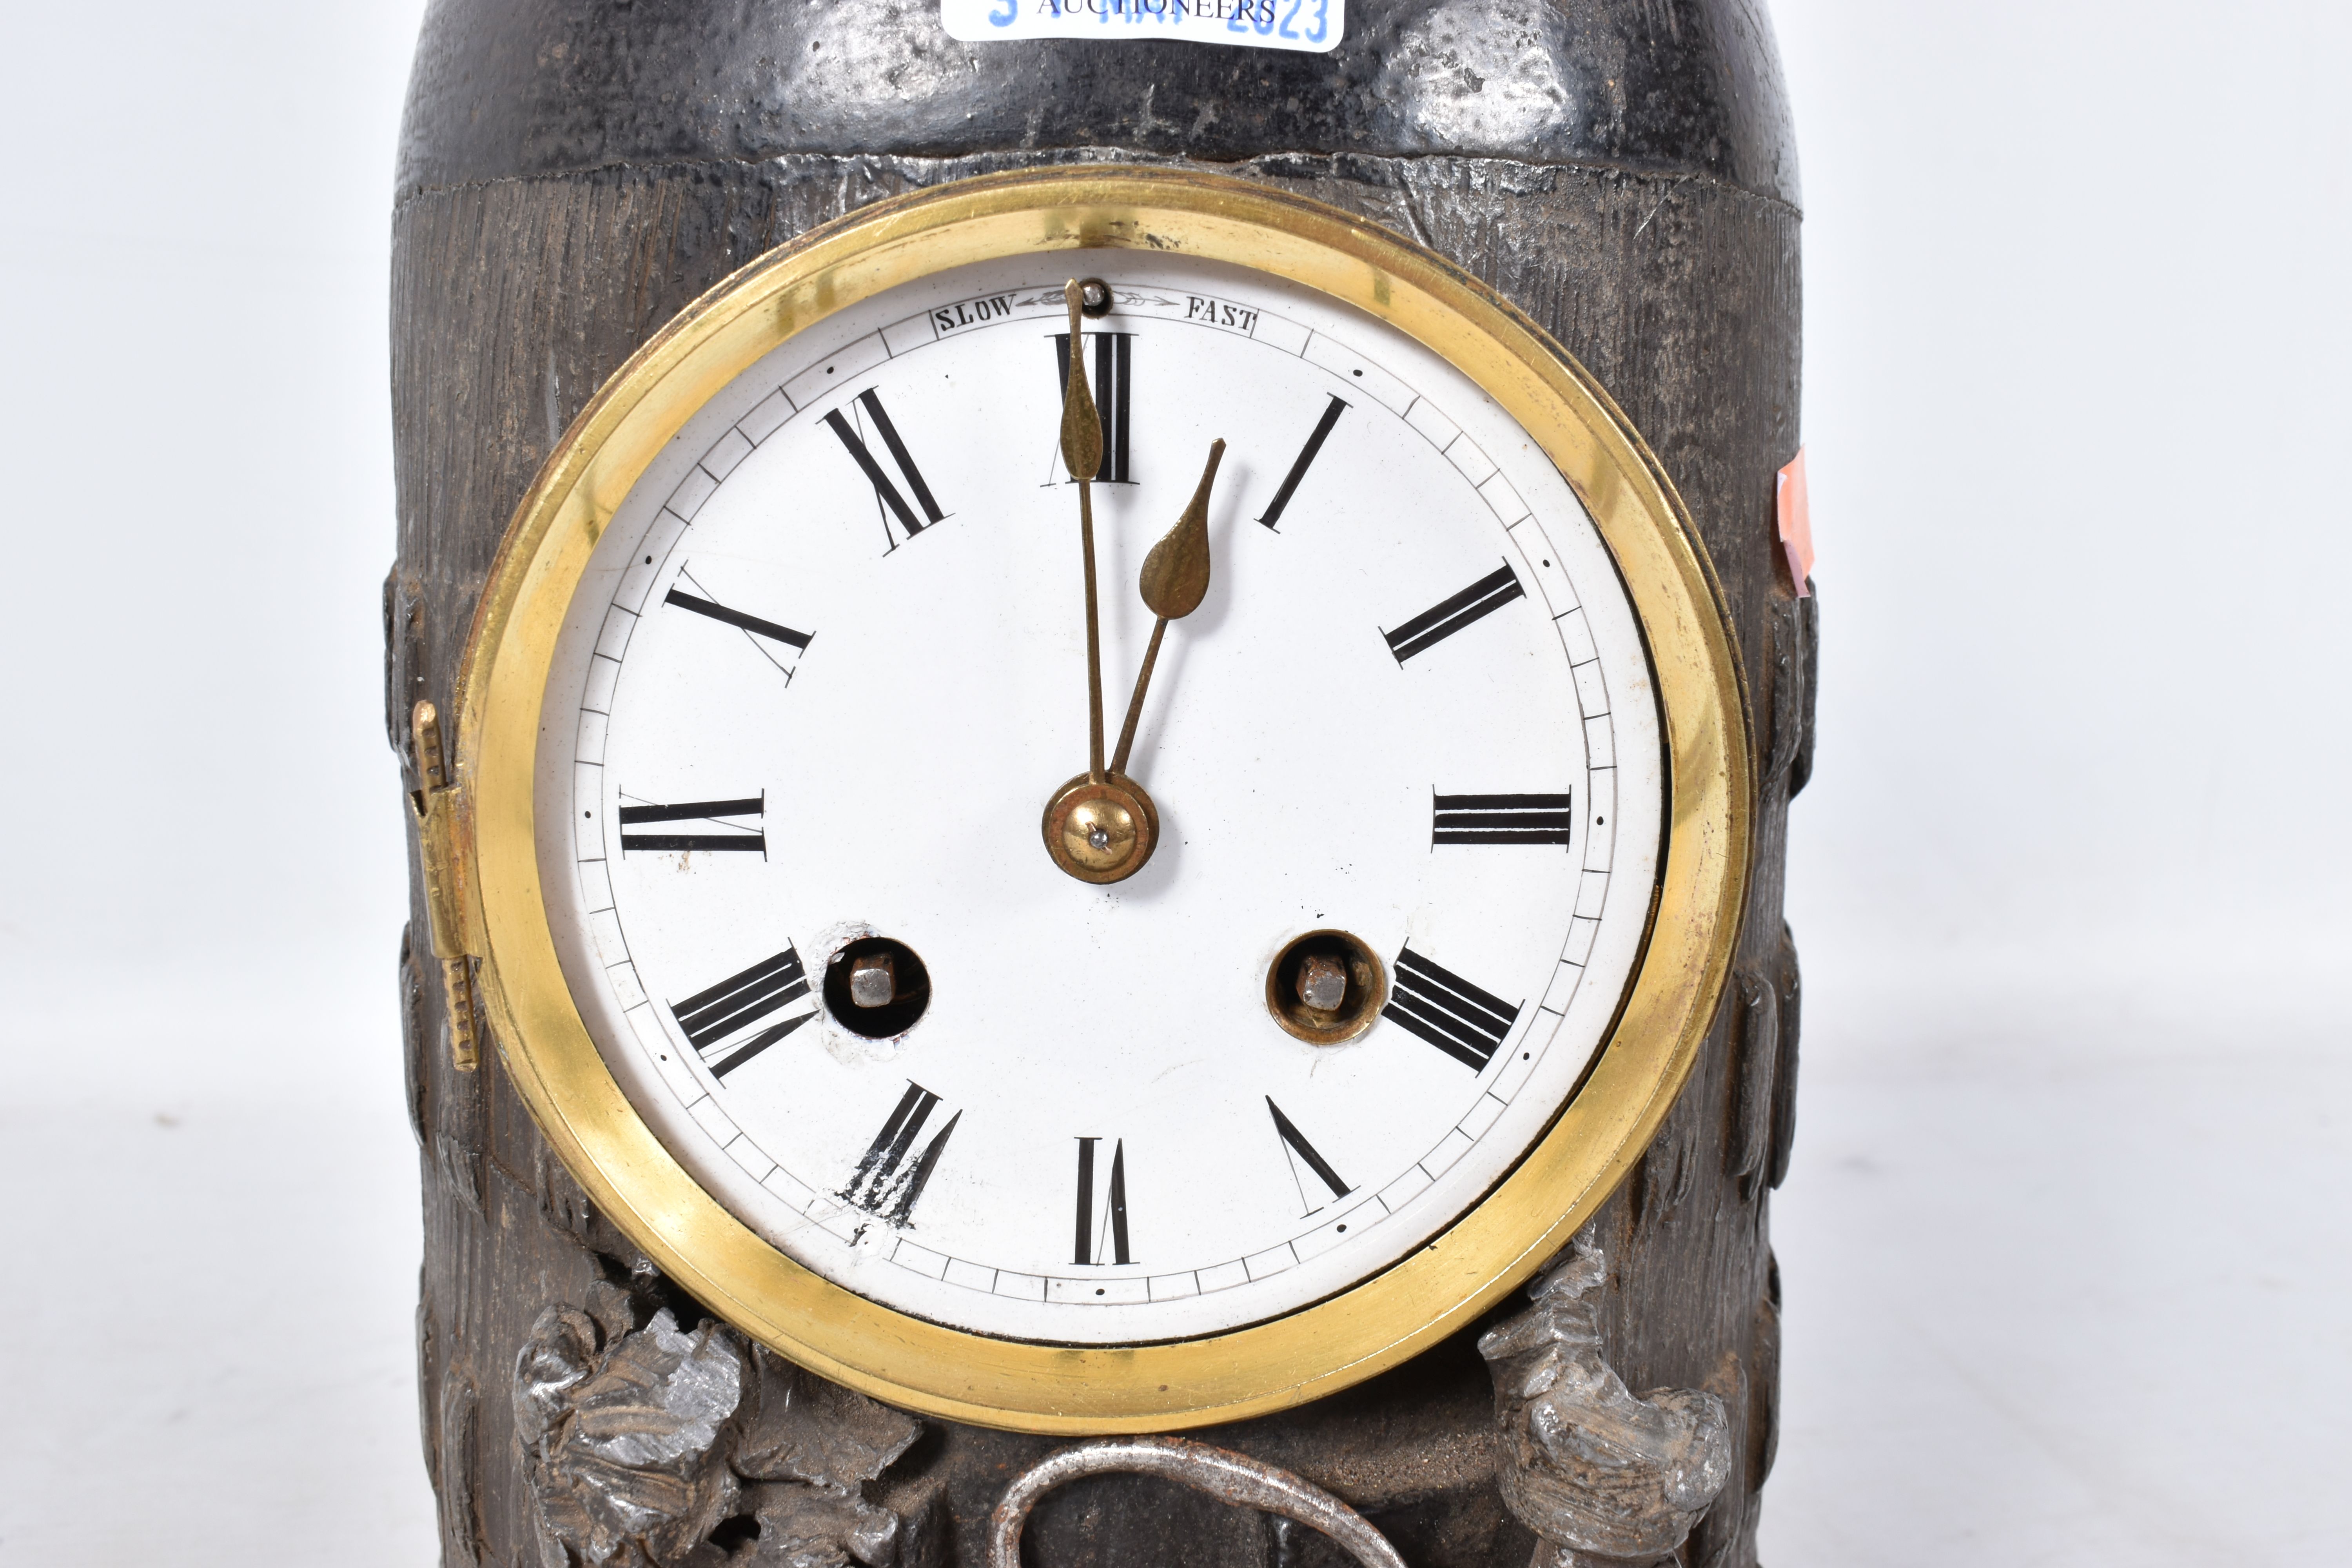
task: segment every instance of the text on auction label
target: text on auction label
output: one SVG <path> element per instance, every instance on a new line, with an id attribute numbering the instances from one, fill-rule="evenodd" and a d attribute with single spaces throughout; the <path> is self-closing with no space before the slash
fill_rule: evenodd
<path id="1" fill-rule="evenodd" d="M 1346 0 L 941 0 L 942 25 L 950 37 L 967 42 L 1048 37 L 1097 38 L 1107 40 L 1174 38 L 1201 43 L 1319 52 L 1330 51 L 1341 37 Z"/>

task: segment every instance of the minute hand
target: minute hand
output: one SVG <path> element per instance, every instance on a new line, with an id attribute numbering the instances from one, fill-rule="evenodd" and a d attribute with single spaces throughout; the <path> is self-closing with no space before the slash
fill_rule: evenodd
<path id="1" fill-rule="evenodd" d="M 1176 525 L 1148 553 L 1139 575 L 1139 595 L 1158 617 L 1136 682 L 1110 768 L 1113 773 L 1124 774 L 1145 697 L 1169 621 L 1191 615 L 1204 599 L 1212 572 L 1206 521 L 1207 504 L 1226 443 L 1213 440 L 1195 493 Z"/>
<path id="2" fill-rule="evenodd" d="M 1089 747 L 1088 778 L 1098 784 L 1104 781 L 1102 700 L 1096 565 L 1089 487 L 1100 466 L 1104 447 L 1101 427 L 1084 370 L 1084 343 L 1081 328 L 1083 285 L 1075 278 L 1066 284 L 1065 295 L 1069 324 L 1068 373 L 1065 388 L 1061 441 L 1065 467 L 1077 485 L 1082 547 L 1088 685 Z"/>

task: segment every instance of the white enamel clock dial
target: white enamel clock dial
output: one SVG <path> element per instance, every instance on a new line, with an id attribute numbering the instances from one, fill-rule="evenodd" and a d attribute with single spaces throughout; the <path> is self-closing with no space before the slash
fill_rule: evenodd
<path id="1" fill-rule="evenodd" d="M 1087 675 L 1076 491 L 1058 463 L 1066 258 L 985 262 L 877 295 L 788 342 L 715 395 L 618 508 L 577 595 L 554 668 L 538 782 L 541 868 L 566 977 L 602 1053 L 638 1114 L 709 1194 L 807 1269 L 898 1311 L 987 1336 L 1085 1345 L 1190 1339 L 1284 1315 L 1379 1273 L 1442 1233 L 1507 1173 L 1561 1110 L 1606 1036 L 1643 942 L 1662 839 L 1661 725 L 1640 630 L 1607 551 L 1569 485 L 1518 426 L 1459 371 L 1391 327 L 1264 273 L 1127 250 L 1075 258 L 1109 281 L 1116 305 L 1084 329 L 1108 445 L 1095 495 L 1108 721 L 1114 735 L 1153 623 L 1135 586 L 1141 560 L 1190 500 L 1212 439 L 1229 443 L 1208 510 L 1213 576 L 1201 609 L 1169 627 L 1128 771 L 1159 805 L 1161 839 L 1140 873 L 1098 887 L 1058 869 L 1040 837 L 1048 795 L 1087 765 Z M 1319 1045 L 1284 1030 L 1268 1008 L 1268 969 L 1289 942 L 1316 931 L 1348 932 L 1380 960 L 1389 994 L 1356 1038 Z M 903 943 L 929 984 L 912 1026 L 876 1035 L 834 970 L 849 942 Z"/>

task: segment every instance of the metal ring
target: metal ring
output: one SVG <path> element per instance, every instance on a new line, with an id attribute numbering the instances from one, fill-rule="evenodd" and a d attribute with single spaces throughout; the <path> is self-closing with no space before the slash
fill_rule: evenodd
<path id="1" fill-rule="evenodd" d="M 1136 1472 L 1174 1481 L 1234 1505 L 1252 1507 L 1311 1527 L 1338 1542 L 1368 1568 L 1406 1568 L 1402 1559 L 1379 1531 L 1341 1500 L 1288 1472 L 1233 1452 L 1181 1438 L 1108 1439 L 1053 1454 L 1014 1479 L 993 1511 L 990 1524 L 989 1568 L 1020 1568 L 1019 1542 L 1028 1515 L 1045 1492 L 1079 1477 L 1109 1472 Z"/>

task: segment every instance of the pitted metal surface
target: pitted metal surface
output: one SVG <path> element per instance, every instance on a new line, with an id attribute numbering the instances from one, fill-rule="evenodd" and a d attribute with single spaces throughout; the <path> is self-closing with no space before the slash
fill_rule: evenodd
<path id="1" fill-rule="evenodd" d="M 1175 1482 L 1236 1507 L 1253 1508 L 1312 1527 L 1335 1541 L 1368 1568 L 1404 1568 L 1404 1561 L 1376 1529 L 1339 1500 L 1284 1469 L 1226 1450 L 1180 1438 L 1109 1439 L 1064 1450 L 1036 1464 L 1015 1479 L 991 1516 L 988 1568 L 1021 1568 L 1020 1537 L 1030 1512 L 1047 1491 L 1078 1478 L 1118 1472 L 1143 1474 Z"/>
<path id="2" fill-rule="evenodd" d="M 548 1306 L 516 1356 L 512 1390 L 515 1439 L 535 1517 L 540 1561 L 551 1568 L 927 1568 L 929 1540 L 864 1493 L 920 1436 L 919 1421 L 793 1367 L 712 1320 L 686 1331 L 667 1306 L 638 1327 L 639 1307 L 626 1292 L 603 1282 L 590 1289 L 584 1307 Z"/>
<path id="3" fill-rule="evenodd" d="M 1548 1544 L 1534 1558 L 1535 1568 L 1570 1563 L 1646 1565 L 1680 1548 L 1733 1475 L 1735 1445 L 1725 1401 L 1706 1390 L 1655 1388 L 1635 1397 L 1606 1360 L 1598 1308 L 1608 1270 L 1604 1256 L 1589 1230 L 1529 1289 L 1535 1304 L 1483 1335 L 1477 1346 L 1491 1366 L 1502 1451 L 1501 1490 L 1510 1510 Z"/>
<path id="4" fill-rule="evenodd" d="M 1222 163 L 1278 153 L 1472 154 L 1708 176 L 1795 205 L 1800 200 L 1791 122 L 1763 0 L 1351 0 L 1342 42 L 1328 56 L 1119 37 L 962 44 L 942 31 L 935 0 L 642 0 L 625 7 L 586 0 L 441 0 L 428 16 L 411 84 L 398 177 L 401 193 L 473 181 L 664 162 L 764 159 L 790 153 L 950 155 L 1100 147 Z"/>

